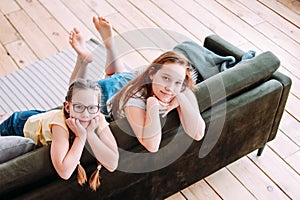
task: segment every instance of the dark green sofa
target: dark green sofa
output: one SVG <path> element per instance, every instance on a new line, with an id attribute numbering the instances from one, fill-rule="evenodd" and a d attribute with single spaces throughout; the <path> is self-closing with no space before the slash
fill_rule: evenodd
<path id="1" fill-rule="evenodd" d="M 95 192 L 91 191 L 86 184 L 82 188 L 76 181 L 76 173 L 67 181 L 58 177 L 51 163 L 49 153 L 49 147 L 43 147 L 16 158 L 0 165 L 0 199 L 119 199 L 163 199 L 196 182 L 255 150 L 259 149 L 258 155 L 262 153 L 262 149 L 267 143 L 275 138 L 289 92 L 291 84 L 290 78 L 276 71 L 280 64 L 279 59 L 270 52 L 264 52 L 253 59 L 214 76 L 198 84 L 195 93 L 198 99 L 201 113 L 207 124 L 205 138 L 198 142 L 192 140 L 184 134 L 180 126 L 176 111 L 171 112 L 165 120 L 162 119 L 163 127 L 163 138 L 160 151 L 156 153 L 148 154 L 133 136 L 126 119 L 110 122 L 110 127 L 116 138 L 120 151 L 119 167 L 115 172 L 111 173 L 102 168 L 101 172 L 101 187 Z M 205 39 L 204 46 L 222 56 L 232 55 L 239 61 L 244 52 L 215 35 L 211 35 Z M 88 152 L 84 152 L 84 159 L 81 161 L 89 176 L 96 167 L 96 161 Z"/>

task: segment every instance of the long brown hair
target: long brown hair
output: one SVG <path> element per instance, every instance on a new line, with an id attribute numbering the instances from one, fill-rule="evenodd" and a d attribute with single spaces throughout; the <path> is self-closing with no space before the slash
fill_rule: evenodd
<path id="1" fill-rule="evenodd" d="M 70 115 L 67 111 L 66 106 L 66 102 L 71 102 L 73 97 L 74 91 L 77 89 L 90 89 L 94 90 L 99 93 L 98 94 L 98 103 L 100 103 L 100 88 L 97 82 L 95 81 L 88 80 L 82 79 L 77 79 L 69 86 L 67 94 L 65 98 L 64 107 L 63 105 L 64 113 L 66 119 L 70 117 Z M 95 191 L 100 185 L 100 178 L 99 173 L 100 169 L 98 166 L 91 176 L 89 182 L 90 188 L 94 190 Z M 77 179 L 78 183 L 81 185 L 85 184 L 87 180 L 86 172 L 80 163 L 78 163 L 77 170 L 78 170 Z M 69 147 L 70 149 L 75 139 L 75 135 L 73 131 L 68 127 L 69 135 Z M 98 161 L 98 165 L 100 166 L 100 164 Z"/>
<path id="2" fill-rule="evenodd" d="M 153 95 L 152 86 L 152 81 L 150 78 L 150 76 L 155 74 L 158 70 L 160 70 L 164 64 L 175 63 L 179 64 L 186 67 L 186 75 L 183 83 L 182 90 L 183 90 L 187 87 L 193 89 L 195 86 L 191 77 L 190 72 L 191 69 L 187 58 L 183 55 L 179 53 L 172 51 L 167 51 L 154 60 L 142 73 L 132 80 L 117 93 L 110 103 L 112 108 L 111 113 L 113 117 L 120 116 L 121 112 L 124 108 L 124 106 L 129 99 L 138 93 L 140 97 L 146 100 L 147 98 Z"/>

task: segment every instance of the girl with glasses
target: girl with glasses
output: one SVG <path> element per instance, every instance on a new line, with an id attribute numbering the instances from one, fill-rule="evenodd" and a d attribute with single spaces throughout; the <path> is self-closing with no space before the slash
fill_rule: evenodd
<path id="1" fill-rule="evenodd" d="M 81 186 L 87 180 L 84 168 L 80 164 L 80 159 L 86 143 L 88 143 L 88 149 L 97 160 L 99 165 L 95 171 L 91 176 L 89 182 L 90 186 L 94 191 L 100 185 L 99 172 L 102 166 L 112 172 L 117 168 L 119 156 L 117 145 L 103 114 L 100 113 L 100 90 L 97 82 L 80 79 L 76 79 L 69 87 L 64 104 L 63 109 L 57 109 L 45 112 L 34 110 L 14 113 L 0 125 L 0 132 L 1 136 L 22 136 L 30 138 L 34 141 L 37 146 L 48 145 L 51 143 L 50 154 L 52 163 L 59 176 L 64 179 L 69 179 L 77 167 L 78 171 L 78 182 Z"/>

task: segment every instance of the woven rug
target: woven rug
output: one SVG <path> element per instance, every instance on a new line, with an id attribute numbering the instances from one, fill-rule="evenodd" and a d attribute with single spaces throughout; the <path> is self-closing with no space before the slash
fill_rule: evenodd
<path id="1" fill-rule="evenodd" d="M 0 78 L 0 115 L 17 111 L 35 109 L 47 110 L 63 104 L 68 87 L 68 82 L 75 64 L 77 53 L 71 48 L 52 56 L 38 61 L 28 66 Z M 87 40 L 87 48 L 93 53 L 94 61 L 88 65 L 88 78 L 94 80 L 99 80 L 99 78 L 103 77 L 103 73 L 105 62 L 105 47 L 94 39 Z"/>

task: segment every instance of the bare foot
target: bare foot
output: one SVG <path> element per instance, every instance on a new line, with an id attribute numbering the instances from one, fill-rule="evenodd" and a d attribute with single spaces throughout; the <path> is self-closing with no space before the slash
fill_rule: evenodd
<path id="1" fill-rule="evenodd" d="M 95 27 L 100 34 L 101 37 L 103 41 L 105 46 L 107 49 L 111 49 L 113 44 L 112 43 L 112 27 L 109 21 L 108 21 L 104 18 L 100 16 L 98 17 L 93 17 L 93 22 L 95 26 Z"/>
<path id="2" fill-rule="evenodd" d="M 73 49 L 77 52 L 79 58 L 80 57 L 84 62 L 89 63 L 93 61 L 93 58 L 91 53 L 86 47 L 84 39 L 80 32 L 77 28 L 75 28 L 70 32 L 69 37 L 69 42 Z"/>

